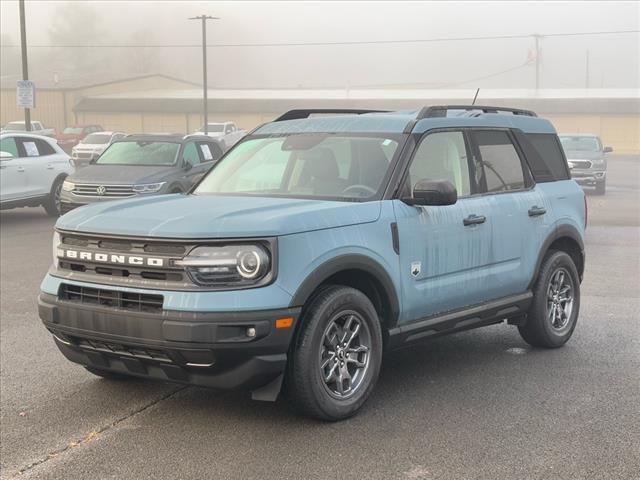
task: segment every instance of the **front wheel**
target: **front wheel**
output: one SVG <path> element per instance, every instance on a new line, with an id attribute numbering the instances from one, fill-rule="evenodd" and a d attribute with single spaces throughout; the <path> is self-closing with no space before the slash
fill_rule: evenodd
<path id="1" fill-rule="evenodd" d="M 49 216 L 56 217 L 61 214 L 61 197 L 62 185 L 64 181 L 64 178 L 59 178 L 55 180 L 49 195 L 47 199 L 43 204 L 44 209 Z"/>
<path id="2" fill-rule="evenodd" d="M 335 285 L 324 289 L 313 299 L 301 318 L 302 323 L 290 356 L 287 375 L 287 391 L 296 408 L 308 415 L 326 421 L 337 421 L 354 415 L 370 395 L 376 383 L 380 369 L 383 343 L 380 322 L 375 308 L 366 295 L 353 288 Z"/>
<path id="3" fill-rule="evenodd" d="M 561 251 L 552 251 L 547 254 L 541 266 L 533 291 L 534 295 L 532 304 L 527 316 L 526 322 L 518 327 L 520 334 L 526 342 L 535 347 L 556 348 L 565 344 L 571 336 L 576 326 L 580 304 L 580 281 L 578 273 L 572 258 L 566 253 Z"/>

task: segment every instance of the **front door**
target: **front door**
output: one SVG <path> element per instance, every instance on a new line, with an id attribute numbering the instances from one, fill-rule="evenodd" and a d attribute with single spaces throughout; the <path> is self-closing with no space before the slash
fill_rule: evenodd
<path id="1" fill-rule="evenodd" d="M 478 194 L 478 183 L 468 144 L 463 131 L 434 131 L 423 136 L 410 165 L 405 189 L 412 188 L 419 179 L 449 179 L 456 187 L 459 199 L 456 204 L 448 206 L 410 206 L 399 200 L 394 200 L 394 208 L 398 227 L 400 254 L 403 315 L 400 322 L 409 322 L 435 314 L 460 309 L 486 300 L 486 271 L 490 267 L 492 247 L 492 221 L 487 198 Z"/>

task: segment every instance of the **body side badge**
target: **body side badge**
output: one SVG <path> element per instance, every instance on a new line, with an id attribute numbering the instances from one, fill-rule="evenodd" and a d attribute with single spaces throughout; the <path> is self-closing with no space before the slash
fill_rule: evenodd
<path id="1" fill-rule="evenodd" d="M 411 265 L 410 271 L 412 276 L 417 278 L 421 271 L 421 262 L 419 261 L 415 261 L 417 262 L 412 262 Z"/>

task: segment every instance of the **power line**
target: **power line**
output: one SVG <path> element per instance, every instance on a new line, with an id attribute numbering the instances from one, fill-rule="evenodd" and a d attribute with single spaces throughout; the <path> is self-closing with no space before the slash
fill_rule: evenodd
<path id="1" fill-rule="evenodd" d="M 206 48 L 247 48 L 280 47 L 321 46 L 341 46 L 421 43 L 468 41 L 499 40 L 532 38 L 534 34 L 481 36 L 471 37 L 445 37 L 426 39 L 369 40 L 365 41 L 308 42 L 288 43 L 250 43 L 228 44 L 208 44 Z M 201 48 L 202 44 L 90 44 L 86 45 L 68 44 L 47 45 L 41 44 L 32 44 L 28 48 Z M 614 31 L 573 32 L 541 34 L 537 35 L 542 38 L 559 37 L 588 36 L 613 35 L 639 33 L 640 30 L 620 30 Z M 19 47 L 19 45 L 1 45 L 2 48 L 12 48 Z"/>

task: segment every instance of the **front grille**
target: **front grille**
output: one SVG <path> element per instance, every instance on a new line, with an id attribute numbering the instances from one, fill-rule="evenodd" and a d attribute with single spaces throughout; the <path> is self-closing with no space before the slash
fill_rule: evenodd
<path id="1" fill-rule="evenodd" d="M 150 313 L 161 313 L 163 305 L 163 296 L 154 294 L 146 294 L 80 286 L 68 284 L 61 284 L 59 292 L 59 299 L 65 301 L 84 304 L 98 305 L 103 307 Z"/>
<path id="2" fill-rule="evenodd" d="M 570 163 L 573 164 L 574 168 L 581 169 L 590 169 L 592 166 L 592 162 L 587 160 L 570 160 Z"/>
<path id="3" fill-rule="evenodd" d="M 94 156 L 94 152 L 86 152 L 76 151 L 74 155 L 73 154 L 72 159 L 85 160 L 90 160 Z"/>
<path id="4" fill-rule="evenodd" d="M 135 195 L 132 185 L 108 185 L 86 184 L 76 184 L 73 193 L 79 196 L 96 196 L 114 198 L 123 198 Z"/>
<path id="5" fill-rule="evenodd" d="M 65 202 L 61 202 L 60 207 L 60 214 L 63 215 L 78 207 L 83 206 L 80 204 Z"/>
<path id="6" fill-rule="evenodd" d="M 58 272 L 70 278 L 78 280 L 96 281 L 96 277 L 100 277 L 98 282 L 126 286 L 133 282 L 137 285 L 153 288 L 165 288 L 169 286 L 173 288 L 185 288 L 193 285 L 183 268 L 175 265 L 176 261 L 182 259 L 193 246 L 180 243 L 170 243 L 162 241 L 140 239 L 102 238 L 94 236 L 63 233 L 58 248 L 63 251 L 73 250 L 77 252 L 91 253 L 91 257 L 81 257 L 77 253 L 74 259 L 64 255 L 58 259 L 57 266 Z M 151 258 L 163 260 L 161 266 L 154 266 L 144 263 L 140 264 L 120 263 L 104 260 L 105 254 L 109 256 L 117 255 L 121 257 Z M 100 254 L 104 257 L 102 261 L 96 260 Z"/>

